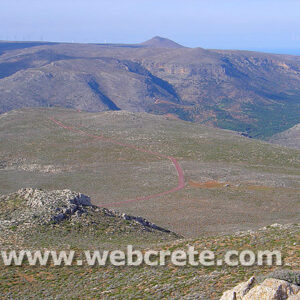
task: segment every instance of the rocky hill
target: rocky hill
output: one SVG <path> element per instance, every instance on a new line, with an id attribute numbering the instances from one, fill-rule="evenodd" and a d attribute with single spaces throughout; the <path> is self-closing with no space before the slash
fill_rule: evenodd
<path id="1" fill-rule="evenodd" d="M 68 190 L 61 190 L 45 191 L 38 189 L 24 188 L 14 193 L 0 197 L 0 228 L 2 231 L 11 230 L 23 232 L 26 231 L 39 230 L 39 226 L 60 226 L 64 228 L 70 227 L 81 228 L 88 232 L 92 231 L 97 232 L 102 231 L 102 238 L 111 234 L 118 235 L 151 233 L 156 237 L 160 234 L 170 238 L 178 238 L 179 236 L 148 221 L 141 217 L 136 217 L 92 205 L 90 198 L 86 195 Z"/>
<path id="2" fill-rule="evenodd" d="M 300 122 L 300 87 L 300 60 L 298 56 L 279 55 L 242 51 L 225 51 L 183 47 L 170 40 L 156 37 L 144 43 L 135 45 L 77 44 L 1 43 L 0 68 L 0 113 L 18 108 L 38 106 L 48 107 L 53 106 L 72 108 L 88 111 L 122 110 L 150 112 L 157 114 L 170 114 L 181 119 L 244 132 L 253 137 L 267 137 L 291 127 Z"/>

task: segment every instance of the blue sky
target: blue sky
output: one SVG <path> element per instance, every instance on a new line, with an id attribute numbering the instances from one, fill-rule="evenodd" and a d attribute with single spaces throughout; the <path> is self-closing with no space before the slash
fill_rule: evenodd
<path id="1" fill-rule="evenodd" d="M 135 43 L 143 41 L 157 35 L 170 38 L 186 46 L 195 47 L 231 49 L 246 49 L 300 54 L 300 0 L 175 0 L 0 0 L 0 40 L 45 40 L 49 41 L 113 43 Z"/>

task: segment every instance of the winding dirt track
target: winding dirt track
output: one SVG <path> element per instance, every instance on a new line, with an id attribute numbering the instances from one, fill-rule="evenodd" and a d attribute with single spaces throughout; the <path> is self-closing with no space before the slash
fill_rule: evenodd
<path id="1" fill-rule="evenodd" d="M 94 135 L 76 128 L 67 126 L 61 122 L 53 118 L 48 118 L 53 122 L 60 127 L 68 130 L 74 132 L 79 133 L 83 135 L 91 137 L 93 142 L 95 140 L 100 140 L 124 147 L 128 148 L 154 156 L 170 160 L 174 166 L 177 172 L 178 178 L 178 185 L 172 189 L 162 192 L 155 194 L 150 195 L 122 201 L 120 202 L 115 202 L 106 204 L 98 205 L 100 207 L 113 207 L 128 203 L 142 201 L 151 199 L 159 197 L 165 195 L 173 193 L 182 189 L 185 187 L 185 182 L 184 175 L 183 171 L 178 162 L 174 157 L 165 155 L 134 146 L 134 145 L 123 143 L 113 139 L 107 138 L 101 135 Z"/>

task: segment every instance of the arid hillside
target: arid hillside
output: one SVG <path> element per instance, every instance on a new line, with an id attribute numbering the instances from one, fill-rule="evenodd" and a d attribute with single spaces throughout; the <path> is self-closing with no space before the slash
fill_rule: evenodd
<path id="1" fill-rule="evenodd" d="M 300 155 L 299 151 L 244 137 L 234 132 L 222 130 L 160 116 L 143 113 L 133 113 L 122 111 L 95 113 L 78 112 L 74 110 L 58 109 L 28 109 L 10 112 L 0 115 L 0 185 L 2 194 L 12 193 L 22 188 L 30 187 L 48 190 L 68 189 L 80 192 L 90 196 L 94 204 L 124 212 L 136 216 L 141 216 L 158 225 L 184 236 L 196 236 L 257 228 L 277 222 L 299 222 L 300 174 Z"/>
<path id="2" fill-rule="evenodd" d="M 37 43 L 0 43 L 0 113 L 22 107 L 48 107 L 57 106 L 93 112 L 112 110 L 126 110 L 134 112 L 148 112 L 156 114 L 167 114 L 185 120 L 217 127 L 244 132 L 253 137 L 265 138 L 287 129 L 300 122 L 300 60 L 298 56 L 280 55 L 242 51 L 209 50 L 201 48 L 187 48 L 167 39 L 156 37 L 146 42 L 134 45 Z"/>

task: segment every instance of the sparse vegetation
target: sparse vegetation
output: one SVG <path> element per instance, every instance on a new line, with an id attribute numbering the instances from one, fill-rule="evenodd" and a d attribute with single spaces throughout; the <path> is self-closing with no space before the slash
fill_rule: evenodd
<path id="1" fill-rule="evenodd" d="M 59 223 L 37 225 L 21 231 L 19 224 L 13 224 L 0 232 L 1 249 L 33 249 L 74 250 L 79 253 L 84 250 L 122 249 L 129 243 L 140 249 L 174 250 L 185 249 L 189 244 L 199 250 L 210 249 L 221 259 L 227 250 L 255 250 L 276 249 L 282 251 L 285 264 L 280 270 L 293 271 L 299 267 L 299 203 L 300 195 L 299 176 L 300 157 L 298 151 L 243 137 L 235 133 L 142 113 L 135 114 L 126 112 L 81 113 L 71 110 L 53 109 L 27 109 L 0 115 L 0 159 L 1 163 L 0 176 L 1 193 L 6 194 L 28 186 L 47 190 L 68 188 L 89 195 L 94 204 L 107 204 L 170 189 L 178 184 L 175 170 L 168 160 L 138 152 L 133 149 L 115 146 L 107 142 L 90 138 L 79 133 L 61 129 L 48 119 L 53 116 L 68 126 L 75 127 L 90 133 L 107 137 L 166 155 L 172 155 L 178 160 L 185 174 L 186 186 L 183 190 L 149 201 L 128 203 L 118 206 L 117 210 L 132 215 L 140 215 L 154 223 L 185 237 L 144 230 L 129 220 L 107 217 L 99 211 L 90 210 L 88 215 L 82 214 L 80 221 L 66 219 Z M 84 294 L 85 298 L 135 298 L 218 299 L 223 292 L 254 275 L 262 278 L 273 272 L 278 275 L 277 267 L 175 267 L 170 264 L 164 267 L 107 267 L 67 266 L 4 267 L 0 264 L 0 292 L 3 297 L 10 298 L 30 297 L 39 298 L 80 298 Z M 0 216 L 14 215 L 22 206 L 22 199 L 13 195 L 5 202 L 0 202 Z M 275 223 L 294 223 L 296 224 L 266 226 Z M 292 274 L 281 276 L 294 281 Z M 39 213 L 34 213 L 32 220 L 39 219 Z"/>
<path id="2" fill-rule="evenodd" d="M 254 275 L 260 278 L 265 278 L 279 275 L 281 279 L 294 281 L 293 269 L 299 267 L 298 245 L 295 245 L 300 233 L 299 225 L 290 225 L 265 228 L 255 232 L 247 232 L 230 235 L 218 235 L 190 240 L 168 241 L 149 239 L 147 232 L 133 236 L 120 232 L 115 232 L 106 237 L 102 234 L 92 233 L 83 228 L 72 227 L 68 231 L 64 224 L 62 227 L 42 227 L 37 230 L 29 230 L 23 233 L 22 239 L 16 232 L 11 231 L 10 236 L 3 241 L 3 231 L 0 236 L 3 247 L 10 248 L 74 250 L 78 253 L 84 250 L 120 249 L 131 242 L 136 248 L 164 250 L 186 249 L 187 245 L 194 246 L 196 250 L 208 249 L 216 252 L 218 258 L 222 258 L 226 251 L 234 249 L 239 250 L 250 249 L 254 251 L 269 249 L 281 249 L 286 266 L 278 271 L 276 267 L 263 266 L 243 267 L 190 267 L 192 266 L 178 267 L 168 264 L 164 267 L 150 267 L 145 265 L 138 267 L 116 267 L 109 265 L 102 267 L 75 266 L 71 267 L 63 266 L 57 267 L 50 265 L 46 267 L 36 266 L 31 268 L 26 264 L 22 267 L 5 267 L 0 263 L 0 291 L 3 297 L 44 297 L 79 298 L 84 294 L 86 298 L 143 298 L 147 297 L 151 299 L 163 298 L 182 299 L 218 299 L 225 290 L 229 289 Z"/>
<path id="3" fill-rule="evenodd" d="M 300 65 L 297 57 L 254 52 L 195 49 L 183 47 L 167 39 L 156 37 L 148 42 L 136 45 L 108 45 L 45 43 L 0 43 L 0 72 L 0 113 L 24 107 L 61 107 L 78 109 L 92 112 L 121 109 L 131 111 L 141 111 L 174 116 L 185 120 L 232 130 L 242 131 L 253 137 L 266 138 L 300 123 L 299 110 L 299 101 Z"/>
<path id="4" fill-rule="evenodd" d="M 60 128 L 48 119 L 51 115 L 69 126 L 73 126 L 92 134 L 100 135 L 167 155 L 171 155 L 177 159 L 185 173 L 186 185 L 184 190 L 149 201 L 120 205 L 117 209 L 133 215 L 139 215 L 151 220 L 155 223 L 185 236 L 198 236 L 203 233 L 210 234 L 221 231 L 228 232 L 262 226 L 276 222 L 298 222 L 299 215 L 296 208 L 299 204 L 300 151 L 290 149 L 243 137 L 232 132 L 220 130 L 176 120 L 168 120 L 161 116 L 155 116 L 142 113 L 136 114 L 126 112 L 80 113 L 71 110 L 57 109 L 27 109 L 2 115 L 0 119 L 1 140 L 0 149 L 0 160 L 5 162 L 5 167 L 0 170 L 1 193 L 5 194 L 13 192 L 23 187 L 34 187 L 48 190 L 69 188 L 91 196 L 95 204 L 109 204 L 152 194 L 170 189 L 177 185 L 176 172 L 170 161 L 106 142 L 94 139 Z M 213 188 L 203 188 L 190 185 L 190 181 L 197 183 L 215 181 L 229 185 L 220 185 Z M 240 229 L 236 224 L 242 224 Z"/>

